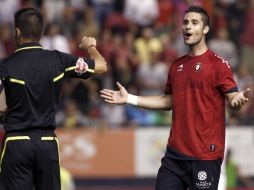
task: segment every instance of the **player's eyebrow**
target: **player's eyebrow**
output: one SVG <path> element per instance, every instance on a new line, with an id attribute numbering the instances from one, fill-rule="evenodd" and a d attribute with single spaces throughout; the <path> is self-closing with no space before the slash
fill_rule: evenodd
<path id="1" fill-rule="evenodd" d="M 192 22 L 199 22 L 199 20 L 197 19 L 191 19 Z"/>
<path id="2" fill-rule="evenodd" d="M 197 19 L 189 19 L 185 18 L 183 21 L 183 23 L 194 22 L 199 22 L 199 20 Z"/>

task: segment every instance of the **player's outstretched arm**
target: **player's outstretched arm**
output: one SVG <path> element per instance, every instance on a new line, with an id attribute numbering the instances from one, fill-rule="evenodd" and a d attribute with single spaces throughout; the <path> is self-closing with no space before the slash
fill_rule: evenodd
<path id="1" fill-rule="evenodd" d="M 107 66 L 106 62 L 104 58 L 99 52 L 96 48 L 96 39 L 92 37 L 88 37 L 84 36 L 82 39 L 81 43 L 79 44 L 79 48 L 84 49 L 82 50 L 87 50 L 88 53 L 92 60 L 93 59 L 95 62 L 95 73 L 103 73 L 107 71 Z"/>
<path id="2" fill-rule="evenodd" d="M 235 110 L 240 110 L 243 105 L 248 102 L 247 93 L 250 92 L 250 88 L 248 88 L 244 90 L 243 91 L 230 93 L 226 94 L 226 97 L 229 103 L 230 107 L 234 109 Z"/>
<path id="3" fill-rule="evenodd" d="M 116 91 L 108 89 L 104 89 L 100 92 L 102 99 L 103 97 L 106 102 L 113 104 L 129 104 L 148 109 L 165 110 L 171 110 L 172 105 L 171 96 L 171 95 L 151 96 L 136 96 L 128 93 L 126 89 L 118 82 L 117 81 L 117 85 L 119 89 L 120 90 Z"/>

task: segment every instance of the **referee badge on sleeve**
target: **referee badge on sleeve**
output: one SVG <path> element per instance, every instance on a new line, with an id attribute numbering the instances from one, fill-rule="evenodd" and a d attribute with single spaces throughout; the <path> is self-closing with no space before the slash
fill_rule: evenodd
<path id="1" fill-rule="evenodd" d="M 79 75 L 80 74 L 87 72 L 89 68 L 88 69 L 88 64 L 85 62 L 83 58 L 78 58 L 77 62 L 76 63 L 75 73 L 76 71 Z"/>

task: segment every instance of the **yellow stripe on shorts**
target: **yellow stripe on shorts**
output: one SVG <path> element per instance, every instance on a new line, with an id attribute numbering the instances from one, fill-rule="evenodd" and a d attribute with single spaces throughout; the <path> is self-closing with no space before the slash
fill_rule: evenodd
<path id="1" fill-rule="evenodd" d="M 1 171 L 1 167 L 3 158 L 6 150 L 7 142 L 9 141 L 24 140 L 30 140 L 30 137 L 28 136 L 15 136 L 11 137 L 7 137 L 4 144 L 3 150 L 0 161 L 0 173 Z"/>
<path id="2" fill-rule="evenodd" d="M 41 140 L 44 141 L 51 141 L 55 140 L 57 144 L 58 151 L 59 161 L 59 167 L 60 165 L 60 154 L 59 149 L 60 151 L 59 146 L 59 142 L 57 138 L 58 137 L 41 137 Z"/>

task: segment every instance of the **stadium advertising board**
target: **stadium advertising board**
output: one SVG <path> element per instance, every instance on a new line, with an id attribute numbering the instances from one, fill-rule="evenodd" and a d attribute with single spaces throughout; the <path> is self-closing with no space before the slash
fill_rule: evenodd
<path id="1" fill-rule="evenodd" d="M 168 127 L 162 128 L 150 127 L 152 128 L 124 129 L 105 130 L 91 129 L 59 130 L 57 132 L 60 144 L 61 158 L 61 164 L 67 169 L 76 177 L 155 177 L 159 168 L 161 159 L 165 152 L 169 131 Z M 227 127 L 227 141 L 228 148 L 232 150 L 232 158 L 238 167 L 242 176 L 254 176 L 254 129 L 250 127 Z"/>
<path id="2" fill-rule="evenodd" d="M 119 177 L 134 176 L 134 153 L 133 149 L 134 145 L 134 135 L 133 130 L 111 130 L 103 131 L 105 130 L 87 129 L 78 129 L 76 130 L 58 130 L 57 134 L 60 144 L 61 161 L 61 165 L 67 169 L 76 177 Z"/>
<path id="3" fill-rule="evenodd" d="M 136 130 L 135 135 L 135 161 L 136 175 L 142 177 L 152 177 L 156 176 L 159 168 L 161 159 L 165 152 L 169 132 L 168 128 L 141 128 Z"/>

